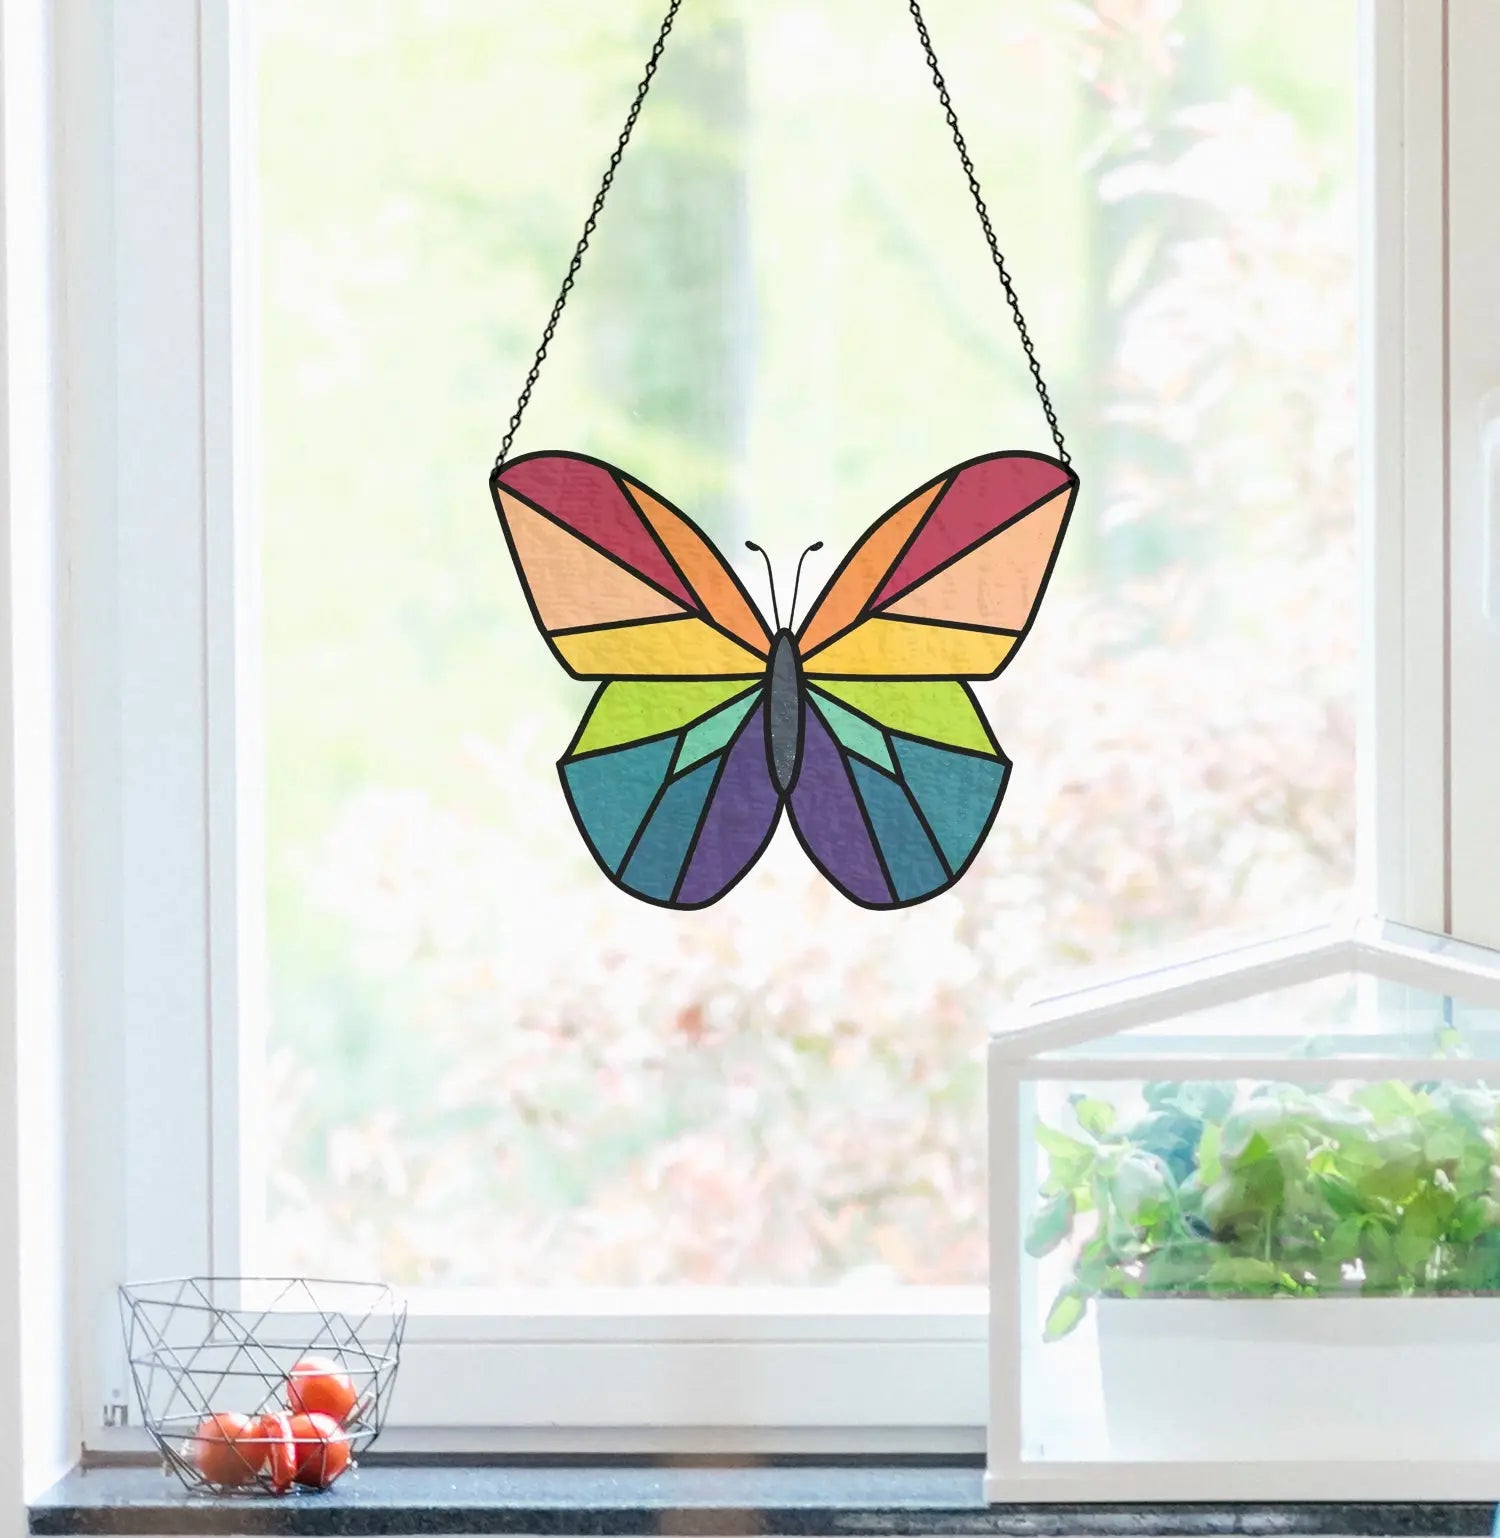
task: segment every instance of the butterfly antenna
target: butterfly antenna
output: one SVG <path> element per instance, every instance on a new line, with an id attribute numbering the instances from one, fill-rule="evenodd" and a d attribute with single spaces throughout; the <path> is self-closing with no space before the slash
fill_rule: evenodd
<path id="1" fill-rule="evenodd" d="M 789 622 L 789 628 L 795 624 L 795 613 L 803 565 L 808 555 L 823 548 L 823 542 L 820 540 L 810 545 L 804 550 L 799 558 L 796 569 Z"/>
<path id="2" fill-rule="evenodd" d="M 768 554 L 762 547 L 753 541 L 745 540 L 746 547 L 753 552 L 760 554 L 766 566 L 775 628 L 779 631 L 781 627 L 774 580 L 774 575 Z"/>

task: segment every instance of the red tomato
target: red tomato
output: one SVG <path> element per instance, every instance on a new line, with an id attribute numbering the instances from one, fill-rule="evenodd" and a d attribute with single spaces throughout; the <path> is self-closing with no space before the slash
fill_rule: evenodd
<path id="1" fill-rule="evenodd" d="M 357 1394 L 351 1379 L 338 1362 L 326 1357 L 310 1356 L 299 1361 L 292 1369 L 287 1382 L 287 1400 L 293 1412 L 305 1414 L 320 1414 L 329 1416 L 342 1425 L 355 1409 Z"/>
<path id="2" fill-rule="evenodd" d="M 296 1455 L 294 1479 L 301 1485 L 318 1489 L 327 1488 L 344 1472 L 350 1462 L 351 1448 L 347 1434 L 333 1417 L 319 1413 L 293 1415 L 289 1421 Z"/>
<path id="3" fill-rule="evenodd" d="M 259 1436 L 261 1423 L 258 1419 L 234 1413 L 218 1413 L 205 1418 L 198 1426 L 193 1444 L 193 1459 L 204 1478 L 217 1485 L 234 1486 L 252 1482 L 265 1462 L 266 1448 L 256 1440 Z"/>
<path id="4" fill-rule="evenodd" d="M 292 1434 L 290 1418 L 284 1413 L 268 1413 L 261 1418 L 259 1435 L 266 1440 L 266 1465 L 272 1489 L 278 1494 L 286 1492 L 292 1486 L 296 1469 L 296 1449 Z"/>

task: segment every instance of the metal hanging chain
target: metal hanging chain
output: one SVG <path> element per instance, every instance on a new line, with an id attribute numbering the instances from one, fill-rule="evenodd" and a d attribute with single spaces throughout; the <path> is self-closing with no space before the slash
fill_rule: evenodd
<path id="1" fill-rule="evenodd" d="M 496 471 L 505 463 L 593 235 L 659 64 L 682 0 L 670 0 L 626 119 L 583 228 L 495 460 Z"/>
<path id="2" fill-rule="evenodd" d="M 1058 459 L 1066 466 L 1071 462 L 1019 301 L 994 229 L 968 148 L 918 0 L 909 0 L 909 8 L 968 183 L 976 211 L 1019 336 L 1042 408 L 1057 450 Z"/>
<path id="3" fill-rule="evenodd" d="M 624 124 L 572 257 L 495 460 L 496 471 L 505 463 L 596 228 L 610 190 L 644 104 L 683 0 L 670 0 Z M 1009 274 L 956 113 L 918 0 L 907 1 L 965 175 L 979 220 L 1018 333 L 1059 460 L 1066 466 L 1071 463 L 1012 279 Z"/>

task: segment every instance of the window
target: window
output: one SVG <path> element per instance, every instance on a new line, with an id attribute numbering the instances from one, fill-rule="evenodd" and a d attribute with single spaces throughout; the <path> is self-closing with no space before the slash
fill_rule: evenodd
<path id="1" fill-rule="evenodd" d="M 90 1273 L 104 1280 L 193 1269 L 376 1272 L 420 1291 L 397 1409 L 411 1436 L 537 1446 L 542 1422 L 605 1446 L 741 1439 L 742 1445 L 976 1446 L 985 1411 L 983 1043 L 993 1016 L 1040 978 L 1319 917 L 1347 904 L 1355 882 L 1356 720 L 1373 769 L 1362 831 L 1382 897 L 1431 888 L 1427 638 L 1443 611 L 1406 583 L 1435 548 L 1407 517 L 1426 442 L 1405 413 L 1424 355 L 1400 339 L 1431 293 L 1419 253 L 1373 269 L 1415 187 L 1434 38 L 1357 19 L 1355 5 L 1012 6 L 929 0 L 930 20 L 1084 481 L 1080 513 L 1035 635 L 984 704 L 1018 771 L 982 864 L 950 898 L 882 922 L 823 890 L 785 837 L 724 905 L 681 918 L 629 904 L 585 864 L 550 773 L 587 696 L 555 672 L 528 623 L 480 484 L 653 23 L 654 4 L 630 0 L 586 30 L 561 12 L 474 4 L 267 4 L 182 22 L 165 3 L 121 10 L 109 45 L 76 18 L 63 42 L 67 77 L 112 72 L 113 104 L 95 135 L 137 197 L 113 197 L 111 288 L 74 297 L 80 330 L 97 306 L 115 338 L 107 380 L 84 385 L 75 431 L 120 485 L 84 518 L 123 562 L 82 551 L 74 603 L 111 616 L 80 634 L 80 668 L 128 692 L 119 730 L 82 743 L 106 864 L 83 885 L 101 998 L 122 981 L 126 1016 L 89 1098 L 103 1223 Z M 781 561 L 821 537 L 826 571 L 868 520 L 947 463 L 1045 437 L 907 19 L 834 0 L 684 10 L 520 445 L 576 447 L 621 461 L 703 519 L 727 552 L 753 534 Z M 1356 551 L 1361 391 L 1373 541 Z M 95 1361 L 109 1399 L 113 1321 L 101 1319 Z M 648 1397 L 604 1363 L 650 1362 Z M 104 218 L 79 190 L 74 221 Z M 1374 681 L 1403 678 L 1402 709 Z"/>
<path id="2" fill-rule="evenodd" d="M 1262 28 L 1207 6 L 1122 28 L 1096 10 L 1022 9 L 996 34 L 982 7 L 954 3 L 936 17 L 981 160 L 1005 167 L 991 194 L 1053 369 L 1086 483 L 1085 509 L 1026 663 L 989 692 L 989 709 L 1023 766 L 980 867 L 950 900 L 886 924 L 842 903 L 784 839 L 731 902 L 679 917 L 627 903 L 596 877 L 552 788 L 550 766 L 588 696 L 549 667 L 475 489 L 594 175 L 603 133 L 656 18 L 642 2 L 599 34 L 543 11 L 496 26 L 491 8 L 257 6 L 269 1012 L 261 1117 L 265 1215 L 251 1269 L 388 1275 L 416 1288 L 712 1287 L 729 1315 L 764 1306 L 743 1288 L 839 1288 L 805 1309 L 914 1310 L 893 1287 L 970 1288 L 985 1281 L 982 1027 L 1037 975 L 1281 918 L 1289 889 L 1313 912 L 1341 900 L 1352 878 L 1355 612 L 1355 59 L 1352 7 L 1329 7 L 1308 51 L 1266 50 Z M 682 17 L 527 427 L 526 445 L 571 444 L 625 463 L 702 516 L 727 550 L 750 532 L 784 556 L 821 537 L 825 572 L 871 516 L 942 465 L 1041 429 L 906 17 L 805 3 Z M 996 54 L 1019 61 L 1009 90 L 985 91 L 978 65 Z M 520 159 L 503 151 L 543 121 L 546 145 Z"/>
<path id="3" fill-rule="evenodd" d="M 964 0 L 934 15 L 1058 392 L 1085 484 L 1082 511 L 1029 654 L 986 698 L 1019 769 L 979 869 L 947 900 L 883 923 L 840 900 L 785 838 L 733 898 L 697 916 L 653 912 L 598 881 L 550 772 L 589 695 L 549 662 L 477 492 L 654 14 L 642 0 L 598 32 L 543 8 L 496 23 L 492 5 L 258 6 L 265 670 L 270 989 L 266 1261 L 273 1269 L 380 1272 L 412 1285 L 950 1286 L 984 1281 L 981 1026 L 1029 979 L 1222 929 L 1280 921 L 1289 890 L 1312 911 L 1341 900 L 1353 875 L 1355 280 L 1353 7 L 1327 6 L 1308 49 L 1266 49 L 1262 27 L 1210 6 L 1113 27 L 1106 8 L 1019 7 L 1001 25 Z M 906 14 L 803 1 L 682 16 L 525 428 L 525 447 L 575 446 L 622 463 L 702 516 L 727 551 L 753 533 L 785 565 L 821 537 L 819 581 L 872 516 L 941 467 L 992 445 L 1046 441 Z M 545 141 L 517 157 L 529 123 Z"/>

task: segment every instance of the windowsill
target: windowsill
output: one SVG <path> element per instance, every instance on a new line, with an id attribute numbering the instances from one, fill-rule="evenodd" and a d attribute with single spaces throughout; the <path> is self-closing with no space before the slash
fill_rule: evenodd
<path id="1" fill-rule="evenodd" d="M 373 1460 L 325 1493 L 236 1500 L 192 1495 L 155 1467 L 109 1466 L 74 1471 L 31 1506 L 32 1534 L 245 1534 L 412 1535 L 473 1533 L 628 1535 L 648 1533 L 810 1535 L 1002 1535 L 1011 1538 L 1125 1538 L 1131 1535 L 1320 1535 L 1460 1538 L 1491 1533 L 1492 1506 L 1472 1503 L 1173 1506 L 984 1505 L 979 1466 L 951 1464 L 830 1465 L 771 1460 L 751 1466 L 584 1463 L 490 1466 L 461 1463 L 386 1463 Z"/>

